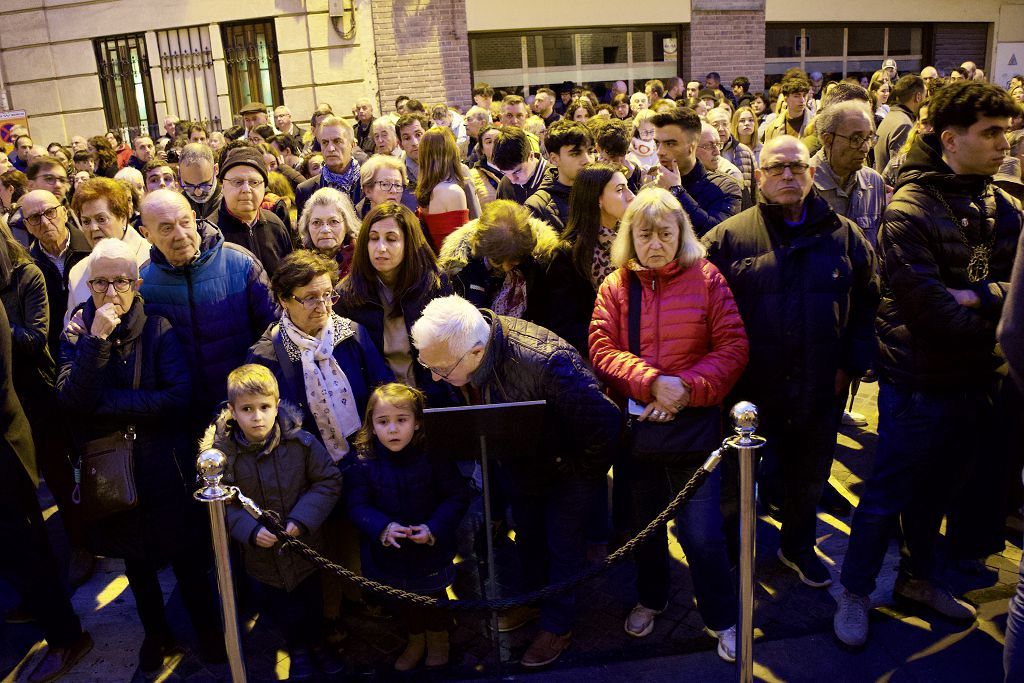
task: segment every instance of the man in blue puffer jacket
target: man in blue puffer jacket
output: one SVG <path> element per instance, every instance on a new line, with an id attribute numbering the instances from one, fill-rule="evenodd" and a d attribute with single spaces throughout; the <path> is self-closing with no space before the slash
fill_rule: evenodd
<path id="1" fill-rule="evenodd" d="M 184 196 L 169 190 L 159 190 L 147 195 L 141 207 L 142 222 L 151 245 L 151 262 L 139 273 L 144 281 L 140 291 L 145 301 L 145 312 L 169 319 L 185 350 L 193 376 L 193 401 L 192 424 L 199 430 L 211 421 L 214 407 L 225 398 L 227 374 L 244 362 L 249 348 L 277 318 L 277 311 L 270 294 L 268 279 L 262 267 L 251 253 L 238 245 L 227 243 L 216 227 L 207 221 L 197 222 L 194 213 Z"/>

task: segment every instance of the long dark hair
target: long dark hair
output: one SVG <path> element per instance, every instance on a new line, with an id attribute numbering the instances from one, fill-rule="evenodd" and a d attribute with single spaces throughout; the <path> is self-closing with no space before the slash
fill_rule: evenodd
<path id="1" fill-rule="evenodd" d="M 4 290 L 10 285 L 15 268 L 21 263 L 32 263 L 32 259 L 28 252 L 13 236 L 5 220 L 0 220 L 0 290 Z"/>
<path id="2" fill-rule="evenodd" d="M 626 174 L 622 166 L 601 162 L 586 165 L 579 172 L 573 184 L 569 200 L 569 216 L 561 238 L 570 245 L 573 263 L 579 273 L 589 279 L 593 263 L 593 258 L 601 222 L 600 196 L 616 172 Z"/>
<path id="3" fill-rule="evenodd" d="M 379 302 L 378 282 L 379 277 L 370 259 L 368 250 L 369 232 L 376 223 L 393 218 L 403 234 L 404 251 L 393 293 L 396 302 L 409 298 L 417 298 L 440 287 L 440 272 L 435 255 L 425 238 L 418 218 L 403 204 L 388 201 L 381 204 L 369 212 L 363 220 L 356 241 L 350 271 L 339 286 L 339 295 L 349 303 L 355 305 Z M 402 315 L 401 306 L 394 306 L 394 315 Z"/>

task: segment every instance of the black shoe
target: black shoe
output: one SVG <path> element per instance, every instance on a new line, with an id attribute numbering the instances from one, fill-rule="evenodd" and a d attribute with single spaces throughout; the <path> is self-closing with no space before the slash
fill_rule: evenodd
<path id="1" fill-rule="evenodd" d="M 165 655 L 176 646 L 170 633 L 151 636 L 145 636 L 139 652 L 139 668 L 145 675 L 153 675 L 162 669 Z"/>
<path id="2" fill-rule="evenodd" d="M 316 675 L 317 671 L 313 659 L 309 650 L 304 648 L 295 648 L 289 654 L 290 659 L 289 680 L 296 681 L 311 680 Z"/>
<path id="3" fill-rule="evenodd" d="M 813 548 L 810 552 L 801 554 L 789 559 L 780 548 L 777 553 L 777 557 L 784 565 L 797 572 L 801 581 L 810 587 L 823 588 L 831 585 L 832 581 L 829 570 L 814 553 Z"/>
<path id="4" fill-rule="evenodd" d="M 852 504 L 830 483 L 826 483 L 818 506 L 824 511 L 836 517 L 844 517 L 849 515 L 852 510 Z"/>
<path id="5" fill-rule="evenodd" d="M 320 671 L 325 674 L 333 676 L 344 673 L 347 668 L 346 664 L 331 647 L 318 647 L 313 649 L 313 657 Z"/>

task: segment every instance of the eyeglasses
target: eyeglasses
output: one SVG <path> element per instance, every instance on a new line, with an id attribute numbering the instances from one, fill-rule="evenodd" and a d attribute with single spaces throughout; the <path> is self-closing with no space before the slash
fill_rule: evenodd
<path id="1" fill-rule="evenodd" d="M 381 180 L 374 183 L 379 189 L 386 192 L 402 190 L 404 189 L 404 184 L 399 181 L 391 181 Z"/>
<path id="2" fill-rule="evenodd" d="M 761 171 L 772 177 L 776 177 L 781 176 L 786 169 L 789 169 L 792 175 L 801 175 L 807 172 L 810 166 L 806 163 L 802 162 L 791 162 L 789 163 L 780 163 L 761 167 Z"/>
<path id="3" fill-rule="evenodd" d="M 69 180 L 67 176 L 56 175 L 50 174 L 46 174 L 39 176 L 45 183 L 53 185 L 65 185 L 69 184 Z"/>
<path id="4" fill-rule="evenodd" d="M 330 292 L 319 296 L 313 296 L 302 298 L 292 296 L 291 298 L 305 307 L 308 311 L 314 311 L 322 304 L 329 309 L 338 302 L 340 296 L 334 292 Z"/>
<path id="5" fill-rule="evenodd" d="M 261 178 L 257 179 L 229 179 L 225 178 L 224 183 L 237 190 L 242 188 L 243 186 L 247 185 L 252 189 L 259 189 L 263 187 L 264 182 Z"/>
<path id="6" fill-rule="evenodd" d="M 112 284 L 116 293 L 124 293 L 129 291 L 135 280 L 121 277 L 110 280 L 103 278 L 97 278 L 89 280 L 88 284 L 91 290 L 97 294 L 105 294 Z"/>
<path id="7" fill-rule="evenodd" d="M 27 224 L 34 227 L 41 226 L 43 218 L 52 223 L 56 218 L 60 208 L 59 205 L 50 207 L 41 212 L 31 215 L 24 216 L 24 219 Z"/>
<path id="8" fill-rule="evenodd" d="M 698 145 L 698 148 L 709 152 L 713 152 L 716 150 L 721 150 L 721 143 L 706 143 L 704 144 Z"/>
<path id="9" fill-rule="evenodd" d="M 196 184 L 187 183 L 179 179 L 179 184 L 183 190 L 193 193 L 200 193 L 204 194 L 212 191 L 215 184 L 215 180 L 212 177 L 210 181 Z M 241 187 L 241 185 L 237 185 L 236 187 Z"/>
<path id="10" fill-rule="evenodd" d="M 874 134 L 865 135 L 858 133 L 851 136 L 845 136 L 834 132 L 834 136 L 848 140 L 849 148 L 856 149 L 860 149 L 866 141 L 872 146 L 877 142 L 878 136 Z"/>
<path id="11" fill-rule="evenodd" d="M 332 231 L 336 231 L 343 226 L 343 222 L 336 218 L 331 218 L 326 221 L 323 221 L 319 219 L 312 219 L 309 224 L 310 228 L 318 231 L 326 228 Z"/>
<path id="12" fill-rule="evenodd" d="M 467 351 L 458 359 L 454 365 L 445 372 L 443 372 L 427 364 L 417 355 L 417 362 L 428 371 L 446 381 L 462 362 L 473 350 L 473 347 Z"/>

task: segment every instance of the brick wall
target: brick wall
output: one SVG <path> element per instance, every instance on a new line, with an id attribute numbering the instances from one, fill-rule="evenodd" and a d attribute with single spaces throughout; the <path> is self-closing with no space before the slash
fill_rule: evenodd
<path id="1" fill-rule="evenodd" d="M 933 62 L 928 62 L 927 54 L 923 65 L 932 64 L 945 75 L 966 61 L 973 61 L 980 68 L 987 71 L 986 61 L 988 24 L 978 23 L 936 23 L 934 32 Z"/>
<path id="2" fill-rule="evenodd" d="M 465 0 L 375 0 L 371 3 L 377 59 L 377 72 L 382 111 L 386 113 L 393 111 L 395 98 L 402 94 L 423 101 L 427 106 L 442 102 L 464 108 L 472 105 L 468 39 Z"/>
<path id="3" fill-rule="evenodd" d="M 762 91 L 764 82 L 765 41 L 765 10 L 713 11 L 698 10 L 693 8 L 689 30 L 689 42 L 690 68 L 686 78 L 703 82 L 706 74 L 712 71 L 719 72 L 723 83 L 727 89 L 733 78 L 742 75 L 750 79 L 752 92 Z"/>

